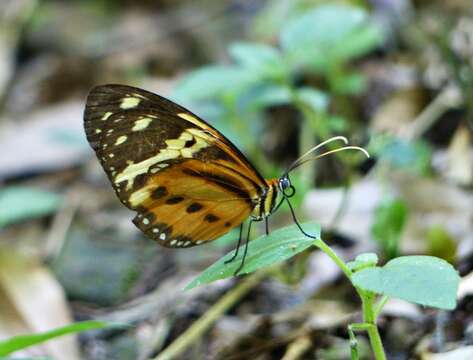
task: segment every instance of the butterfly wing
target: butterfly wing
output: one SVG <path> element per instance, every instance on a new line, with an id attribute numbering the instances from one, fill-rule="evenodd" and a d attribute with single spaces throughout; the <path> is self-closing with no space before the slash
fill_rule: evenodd
<path id="1" fill-rule="evenodd" d="M 248 217 L 252 209 L 252 200 L 241 185 L 245 185 L 229 171 L 221 168 L 214 164 L 206 164 L 197 160 L 189 160 L 177 166 L 171 166 L 151 177 L 148 183 L 133 194 L 130 200 L 138 205 L 138 213 L 133 222 L 148 236 L 155 239 L 162 245 L 174 247 L 198 245 L 204 242 L 212 240 L 224 234 Z"/>
<path id="2" fill-rule="evenodd" d="M 140 89 L 119 85 L 106 85 L 94 88 L 88 96 L 84 117 L 86 134 L 117 194 L 122 203 L 138 213 L 133 221 L 146 235 L 166 246 L 191 246 L 215 239 L 243 221 L 251 212 L 262 188 L 266 187 L 265 181 L 234 145 L 214 128 L 184 108 L 162 97 Z"/>

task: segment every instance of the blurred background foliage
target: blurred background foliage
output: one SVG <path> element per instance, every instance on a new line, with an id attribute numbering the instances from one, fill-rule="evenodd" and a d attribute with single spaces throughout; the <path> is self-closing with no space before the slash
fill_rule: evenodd
<path id="1" fill-rule="evenodd" d="M 194 276 L 236 244 L 234 232 L 210 245 L 184 250 L 163 249 L 143 237 L 130 222 L 132 214 L 118 203 L 85 139 L 81 123 L 85 97 L 92 86 L 105 83 L 122 83 L 141 87 L 173 99 L 209 121 L 244 151 L 265 177 L 278 177 L 297 156 L 316 144 L 338 134 L 348 137 L 351 143 L 366 147 L 373 157 L 369 160 L 348 151 L 300 167 L 291 177 L 297 188 L 298 217 L 321 222 L 323 235 L 345 259 L 354 259 L 359 252 L 376 251 L 382 262 L 403 254 L 428 254 L 441 257 L 459 267 L 462 277 L 457 311 L 438 314 L 400 301 L 387 308 L 381 326 L 388 354 L 394 358 L 473 358 L 471 324 L 473 251 L 473 8 L 470 1 L 374 0 L 331 1 L 315 0 L 220 1 L 2 0 L 0 8 L 0 338 L 48 330 L 80 320 L 96 319 L 129 323 L 132 327 L 98 331 L 56 340 L 18 354 L 28 356 L 48 356 L 55 359 L 145 359 L 154 356 L 173 341 L 239 280 L 226 280 L 187 292 L 181 291 Z M 236 359 L 252 355 L 262 359 L 344 359 L 349 355 L 345 325 L 355 317 L 355 296 L 340 280 L 340 274 L 324 256 L 307 250 L 274 270 L 205 333 L 186 350 L 183 358 Z M 271 218 L 272 229 L 292 222 L 285 208 Z"/>

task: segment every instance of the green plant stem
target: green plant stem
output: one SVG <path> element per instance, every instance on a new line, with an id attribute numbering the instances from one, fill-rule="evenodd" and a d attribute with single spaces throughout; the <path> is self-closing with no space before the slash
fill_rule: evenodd
<path id="1" fill-rule="evenodd" d="M 348 278 L 351 282 L 352 272 L 345 263 L 322 239 L 317 239 L 313 244 L 325 253 L 332 259 Z"/>
<path id="2" fill-rule="evenodd" d="M 381 339 L 376 323 L 376 319 L 379 312 L 382 307 L 387 300 L 382 299 L 375 308 L 374 304 L 375 294 L 370 292 L 364 291 L 362 289 L 355 287 L 356 290 L 362 301 L 363 316 L 364 326 L 363 330 L 367 331 L 371 346 L 376 360 L 386 360 L 386 357 Z M 352 272 L 345 263 L 322 239 L 317 239 L 313 244 L 330 257 L 344 273 L 351 282 Z"/>
<path id="3" fill-rule="evenodd" d="M 371 325 L 366 329 L 374 355 L 376 360 L 386 360 L 386 356 L 384 350 L 381 338 L 376 324 L 376 320 L 373 303 L 374 305 L 375 294 L 359 290 L 363 294 L 361 297 L 362 301 L 363 315 L 363 319 L 366 324 Z"/>
<path id="4" fill-rule="evenodd" d="M 325 128 L 320 125 L 320 115 L 308 106 L 299 96 L 293 85 L 288 80 L 286 84 L 290 92 L 293 104 L 302 116 L 302 121 L 299 133 L 299 157 L 314 146 L 316 143 L 315 133 L 322 139 L 327 138 L 328 133 Z M 306 166 L 301 169 L 301 179 L 305 185 L 310 185 L 314 180 L 316 172 L 314 166 Z"/>
<path id="5" fill-rule="evenodd" d="M 259 284 L 262 279 L 267 276 L 269 270 L 262 270 L 244 278 L 237 286 L 225 294 L 221 299 L 205 312 L 202 317 L 197 320 L 183 333 L 172 343 L 153 360 L 170 360 L 180 358 L 180 355 L 206 331 L 207 331 L 216 320 L 252 289 Z"/>
<path id="6" fill-rule="evenodd" d="M 301 125 L 299 139 L 299 157 L 306 151 L 311 148 L 315 145 L 315 141 L 314 132 L 312 125 L 304 114 L 304 119 Z M 303 182 L 306 186 L 310 186 L 313 184 L 315 177 L 315 168 L 312 163 L 311 166 L 305 166 L 300 169 L 300 175 Z"/>
<path id="7" fill-rule="evenodd" d="M 385 305 L 389 299 L 389 297 L 387 296 L 383 296 L 378 302 L 375 306 L 374 313 L 375 320 L 377 319 L 380 313 Z"/>

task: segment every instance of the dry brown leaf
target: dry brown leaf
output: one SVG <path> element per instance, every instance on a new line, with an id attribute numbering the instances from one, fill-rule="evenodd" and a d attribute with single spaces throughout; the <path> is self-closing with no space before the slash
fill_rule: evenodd
<path id="1" fill-rule="evenodd" d="M 383 194 L 383 187 L 378 181 L 370 179 L 366 179 L 355 184 L 351 187 L 345 207 L 343 211 L 343 215 L 340 219 L 337 225 L 337 229 L 344 234 L 360 241 L 367 241 L 370 237 L 370 228 L 373 221 L 373 215 L 375 210 L 382 198 Z M 342 202 L 343 192 L 343 188 L 333 188 L 335 189 L 314 190 L 309 192 L 306 197 L 304 206 L 308 214 L 325 228 L 331 225 L 338 208 Z"/>
<path id="2" fill-rule="evenodd" d="M 464 297 L 469 295 L 473 295 L 473 272 L 471 272 L 471 273 L 467 275 L 462 277 L 460 280 L 459 286 L 457 294 L 457 297 L 459 300 L 464 298 Z"/>
<path id="3" fill-rule="evenodd" d="M 0 252 L 0 338 L 4 339 L 15 335 L 48 331 L 71 323 L 71 318 L 63 290 L 47 268 L 26 258 L 13 248 L 1 247 Z M 32 347 L 15 354 L 29 356 L 48 355 L 57 360 L 72 360 L 79 359 L 79 351 L 75 336 L 67 336 L 46 342 L 38 346 Z"/>
<path id="4" fill-rule="evenodd" d="M 400 135 L 408 125 L 420 112 L 425 102 L 425 97 L 423 92 L 417 88 L 410 88 L 400 90 L 394 93 L 378 108 L 373 117 L 371 123 L 370 128 L 377 132 L 386 132 L 395 135 Z"/>
<path id="5" fill-rule="evenodd" d="M 428 353 L 422 354 L 421 359 L 424 360 L 469 360 L 473 359 L 473 346 L 466 346 L 451 351 L 440 353 Z"/>
<path id="6" fill-rule="evenodd" d="M 448 158 L 449 162 L 446 177 L 455 183 L 464 186 L 469 185 L 473 183 L 473 160 L 472 141 L 471 130 L 465 126 L 461 126 L 456 131 L 448 149 Z"/>
<path id="7" fill-rule="evenodd" d="M 24 173 L 47 171 L 67 168 L 79 164 L 85 160 L 89 151 L 85 138 L 82 122 L 83 102 L 68 102 L 35 112 L 21 122 L 10 119 L 0 119 L 0 123 L 8 123 L 0 129 L 0 153 L 10 155 L 0 157 L 0 179 Z"/>

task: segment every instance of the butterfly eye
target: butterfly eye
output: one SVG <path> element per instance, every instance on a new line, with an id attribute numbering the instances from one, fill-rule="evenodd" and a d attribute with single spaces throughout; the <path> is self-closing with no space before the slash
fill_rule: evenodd
<path id="1" fill-rule="evenodd" d="M 288 177 L 286 176 L 285 176 L 279 179 L 279 186 L 281 191 L 284 195 L 286 197 L 292 197 L 295 193 L 295 189 L 292 185 Z"/>
<path id="2" fill-rule="evenodd" d="M 279 179 L 279 186 L 281 190 L 282 191 L 283 191 L 290 187 L 291 184 L 289 179 L 287 177 L 283 177 Z"/>

